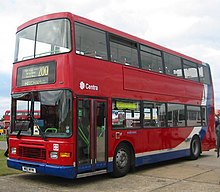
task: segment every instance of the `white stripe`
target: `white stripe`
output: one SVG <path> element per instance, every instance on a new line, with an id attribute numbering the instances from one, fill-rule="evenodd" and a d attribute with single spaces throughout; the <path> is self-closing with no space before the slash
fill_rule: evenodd
<path id="1" fill-rule="evenodd" d="M 186 149 L 190 149 L 190 145 L 192 137 L 197 134 L 198 136 L 200 131 L 201 131 L 202 127 L 194 127 L 191 133 L 190 134 L 184 141 L 174 148 L 170 149 L 166 149 L 153 151 L 140 153 L 136 153 L 135 155 L 136 157 L 140 157 L 150 155 L 154 155 L 163 153 L 168 152 L 172 152 Z"/>
<path id="2" fill-rule="evenodd" d="M 206 107 L 207 103 L 208 91 L 208 85 L 204 84 L 203 87 L 204 85 L 203 89 L 203 93 L 201 105 L 205 105 Z"/>
<path id="3" fill-rule="evenodd" d="M 135 154 L 136 159 L 137 157 L 141 157 L 150 155 L 154 155 L 168 152 L 172 152 L 186 149 L 190 149 L 190 145 L 192 137 L 195 135 L 199 135 L 200 131 L 201 131 L 202 127 L 194 127 L 191 133 L 190 134 L 184 141 L 174 148 L 170 149 L 157 150 L 153 151 L 138 153 Z M 113 157 L 109 157 L 108 160 L 108 162 L 113 162 Z"/>

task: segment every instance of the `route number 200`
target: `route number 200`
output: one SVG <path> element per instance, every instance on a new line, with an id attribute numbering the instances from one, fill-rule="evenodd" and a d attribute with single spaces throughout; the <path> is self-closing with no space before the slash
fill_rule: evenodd
<path id="1" fill-rule="evenodd" d="M 42 66 L 44 67 L 40 67 L 38 76 L 48 76 L 49 72 L 49 66 Z"/>

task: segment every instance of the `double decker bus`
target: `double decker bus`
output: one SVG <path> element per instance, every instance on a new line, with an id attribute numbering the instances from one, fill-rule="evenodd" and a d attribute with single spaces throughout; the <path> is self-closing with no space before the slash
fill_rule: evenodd
<path id="1" fill-rule="evenodd" d="M 212 80 L 209 65 L 201 61 L 153 43 L 70 13 L 65 12 L 41 16 L 25 23 L 18 28 L 16 35 L 15 57 L 13 67 L 12 83 L 11 130 L 9 142 L 9 157 L 7 161 L 8 167 L 32 173 L 40 173 L 68 178 L 74 178 L 98 174 L 109 173 L 116 177 L 124 176 L 134 167 L 181 157 L 188 157 L 192 159 L 197 159 L 203 151 L 209 150 L 215 147 L 214 108 L 214 98 Z M 28 110 L 29 118 L 20 121 L 15 115 L 19 109 Z M 34 110 L 39 110 L 39 120 L 34 117 Z"/>
<path id="2" fill-rule="evenodd" d="M 10 110 L 6 110 L 4 116 L 3 115 L 4 118 L 4 122 L 3 120 L 4 125 L 4 129 L 7 130 L 10 125 Z"/>
<path id="3" fill-rule="evenodd" d="M 29 114 L 30 115 L 28 110 L 17 110 L 16 113 L 16 119 L 19 120 L 27 120 L 29 118 Z M 10 125 L 11 112 L 10 110 L 6 110 L 4 116 L 4 129 L 8 129 L 8 128 Z M 40 111 L 39 110 L 35 110 L 34 113 L 34 117 L 35 119 L 39 119 L 40 115 Z"/>

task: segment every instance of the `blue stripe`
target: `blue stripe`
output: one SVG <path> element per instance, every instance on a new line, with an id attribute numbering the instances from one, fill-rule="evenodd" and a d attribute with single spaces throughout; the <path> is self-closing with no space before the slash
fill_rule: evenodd
<path id="1" fill-rule="evenodd" d="M 181 150 L 177 151 L 167 152 L 158 154 L 150 155 L 145 156 L 136 158 L 136 163 L 135 161 L 136 166 L 140 166 L 141 165 L 155 163 L 164 161 L 174 159 L 183 157 L 190 156 L 190 149 L 184 149 L 186 150 Z"/>
<path id="2" fill-rule="evenodd" d="M 107 165 L 107 163 L 105 162 L 97 162 L 94 166 L 91 164 L 87 164 L 79 165 L 77 168 L 78 171 L 76 172 L 81 173 L 88 172 L 94 170 L 98 171 L 96 170 L 106 169 Z"/>

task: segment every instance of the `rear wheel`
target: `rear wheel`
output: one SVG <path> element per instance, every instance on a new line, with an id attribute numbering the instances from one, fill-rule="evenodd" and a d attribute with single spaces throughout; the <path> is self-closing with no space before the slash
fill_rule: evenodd
<path id="1" fill-rule="evenodd" d="M 112 175 L 115 177 L 121 177 L 125 175 L 129 172 L 131 163 L 131 159 L 129 147 L 126 144 L 122 143 L 121 145 L 120 143 L 116 149 L 113 160 L 113 171 Z"/>
<path id="2" fill-rule="evenodd" d="M 194 136 L 192 139 L 191 143 L 190 152 L 190 158 L 191 160 L 195 160 L 198 159 L 199 155 L 200 157 L 201 149 L 200 140 L 198 136 Z"/>

